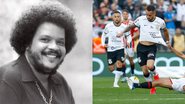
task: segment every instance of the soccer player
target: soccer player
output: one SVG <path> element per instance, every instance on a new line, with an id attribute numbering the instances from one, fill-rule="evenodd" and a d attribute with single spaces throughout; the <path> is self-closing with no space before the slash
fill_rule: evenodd
<path id="1" fill-rule="evenodd" d="M 123 36 L 120 37 L 122 38 L 118 38 L 116 35 L 120 32 L 126 28 L 126 25 L 122 24 L 121 13 L 118 11 L 114 11 L 112 16 L 113 22 L 109 23 L 106 25 L 102 35 L 102 45 L 107 48 L 107 60 L 109 67 L 108 65 L 110 72 L 111 72 L 115 74 L 114 82 L 113 87 L 119 87 L 118 82 L 120 78 L 123 74 L 122 71 L 124 59 L 124 47 L 125 47 L 124 43 L 125 39 L 125 35 L 129 35 L 129 33 L 127 33 Z M 116 70 L 114 70 L 115 68 L 116 66 Z"/>
<path id="2" fill-rule="evenodd" d="M 146 15 L 138 17 L 134 22 L 134 23 L 130 25 L 124 30 L 118 34 L 117 33 L 117 37 L 119 37 L 121 36 L 126 32 L 133 28 L 138 27 L 139 27 L 140 30 L 139 41 L 137 48 L 137 55 L 139 63 L 140 66 L 143 72 L 146 81 L 152 81 L 152 79 L 151 75 L 148 70 L 154 74 L 154 78 L 157 78 L 157 73 L 156 73 L 154 64 L 156 55 L 157 48 L 156 44 L 158 43 L 161 44 L 166 45 L 166 44 L 163 39 L 160 32 L 161 28 L 164 32 L 164 34 L 167 44 L 169 41 L 169 36 L 167 28 L 165 26 L 165 21 L 160 18 L 156 16 L 156 10 L 154 6 L 152 5 L 148 5 L 146 9 Z M 152 89 L 150 93 L 153 94 L 155 93 L 155 89 Z M 155 76 L 156 74 L 156 77 Z"/>
<path id="3" fill-rule="evenodd" d="M 134 41 L 133 37 L 139 34 L 138 28 L 132 28 L 130 31 L 131 36 L 130 34 L 127 38 L 127 39 L 131 39 L 131 41 L 132 42 L 128 43 L 130 47 L 126 47 L 125 49 L 126 53 L 128 55 L 129 63 L 130 61 L 131 72 L 131 76 L 135 75 L 134 74 L 135 65 L 133 60 L 134 54 Z M 124 9 L 122 12 L 123 19 L 122 23 L 128 26 L 129 24 L 130 26 L 133 22 L 133 21 L 129 19 L 129 14 L 128 10 Z"/>
<path id="4" fill-rule="evenodd" d="M 169 78 L 160 78 L 160 79 L 148 82 L 138 83 L 134 83 L 129 79 L 127 80 L 129 88 L 131 89 L 138 88 L 144 88 L 149 89 L 154 87 L 158 87 L 156 86 L 160 87 L 167 88 L 177 91 L 185 93 L 185 76 L 182 78 L 177 79 Z M 172 47 L 170 47 L 172 46 L 168 44 L 168 46 L 172 52 L 174 52 L 177 56 L 183 58 L 181 59 L 185 59 L 185 54 L 182 54 L 184 53 L 178 51 Z"/>

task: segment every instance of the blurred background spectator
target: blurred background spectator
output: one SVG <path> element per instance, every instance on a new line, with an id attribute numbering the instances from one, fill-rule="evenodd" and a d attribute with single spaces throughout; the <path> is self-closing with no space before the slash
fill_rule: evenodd
<path id="1" fill-rule="evenodd" d="M 95 37 L 97 38 L 98 37 L 98 33 L 102 31 L 107 23 L 111 21 L 111 15 L 112 11 L 117 10 L 121 12 L 121 14 L 123 9 L 127 9 L 128 10 L 130 14 L 129 19 L 133 20 L 133 21 L 138 17 L 146 14 L 145 11 L 146 7 L 151 4 L 155 6 L 156 8 L 156 10 L 157 16 L 165 20 L 166 24 L 167 29 L 168 28 L 170 36 L 171 44 L 175 47 L 178 45 L 176 44 L 181 44 L 181 46 L 185 45 L 185 44 L 182 38 L 185 37 L 185 12 L 183 12 L 185 9 L 185 0 L 93 0 L 93 38 Z M 159 52 L 169 52 L 168 48 L 164 46 L 160 45 L 158 45 L 158 48 Z M 181 49 L 177 48 L 177 50 L 185 52 L 185 49 L 181 47 Z M 136 43 L 135 47 L 137 47 L 138 40 L 136 38 L 135 43 Z M 179 30 L 181 31 L 181 36 L 177 35 Z M 174 40 L 177 39 L 178 39 L 178 41 Z"/>
<path id="2" fill-rule="evenodd" d="M 167 27 L 169 34 L 170 42 L 171 44 L 172 38 L 175 34 L 175 14 L 173 10 L 171 3 L 168 7 L 167 11 L 164 13 L 164 19 L 166 23 L 166 27 Z"/>
<path id="3" fill-rule="evenodd" d="M 182 33 L 180 28 L 177 28 L 176 30 L 176 34 L 173 36 L 172 41 L 172 46 L 177 50 L 181 52 L 183 52 L 185 49 L 185 35 L 183 34 Z"/>
<path id="4" fill-rule="evenodd" d="M 104 46 L 102 46 L 101 38 L 102 34 L 102 32 L 99 32 L 98 35 L 98 37 L 93 38 L 93 53 L 100 54 L 101 54 L 106 52 L 106 50 Z"/>

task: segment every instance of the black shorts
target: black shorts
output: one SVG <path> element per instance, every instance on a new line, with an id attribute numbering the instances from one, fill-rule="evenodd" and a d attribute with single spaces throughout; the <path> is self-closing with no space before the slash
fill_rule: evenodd
<path id="1" fill-rule="evenodd" d="M 157 49 L 157 48 L 156 44 L 148 46 L 144 45 L 143 45 L 139 43 L 137 47 L 137 55 L 138 61 L 140 66 L 146 65 L 147 64 L 147 60 L 151 59 L 154 60 L 155 60 Z"/>
<path id="2" fill-rule="evenodd" d="M 112 52 L 107 52 L 107 59 L 108 65 L 113 65 L 117 60 L 121 60 L 119 61 L 124 62 L 124 49 L 119 49 L 121 50 L 117 50 Z"/>

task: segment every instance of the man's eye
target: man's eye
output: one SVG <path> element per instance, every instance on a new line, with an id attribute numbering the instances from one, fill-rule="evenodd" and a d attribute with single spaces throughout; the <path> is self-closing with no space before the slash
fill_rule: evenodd
<path id="1" fill-rule="evenodd" d="M 51 40 L 44 38 L 43 38 L 39 40 L 43 41 L 41 42 L 47 43 Z"/>
<path id="2" fill-rule="evenodd" d="M 65 42 L 63 41 L 57 41 L 57 44 L 61 46 L 64 46 L 65 44 Z"/>

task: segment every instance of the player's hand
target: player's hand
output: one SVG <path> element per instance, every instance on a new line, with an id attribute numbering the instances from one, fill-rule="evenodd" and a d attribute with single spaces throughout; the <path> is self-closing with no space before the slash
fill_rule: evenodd
<path id="1" fill-rule="evenodd" d="M 166 43 L 169 49 L 173 48 L 172 47 L 169 41 L 166 41 Z"/>
<path id="2" fill-rule="evenodd" d="M 129 48 L 130 48 L 130 43 L 126 42 L 126 47 Z"/>

